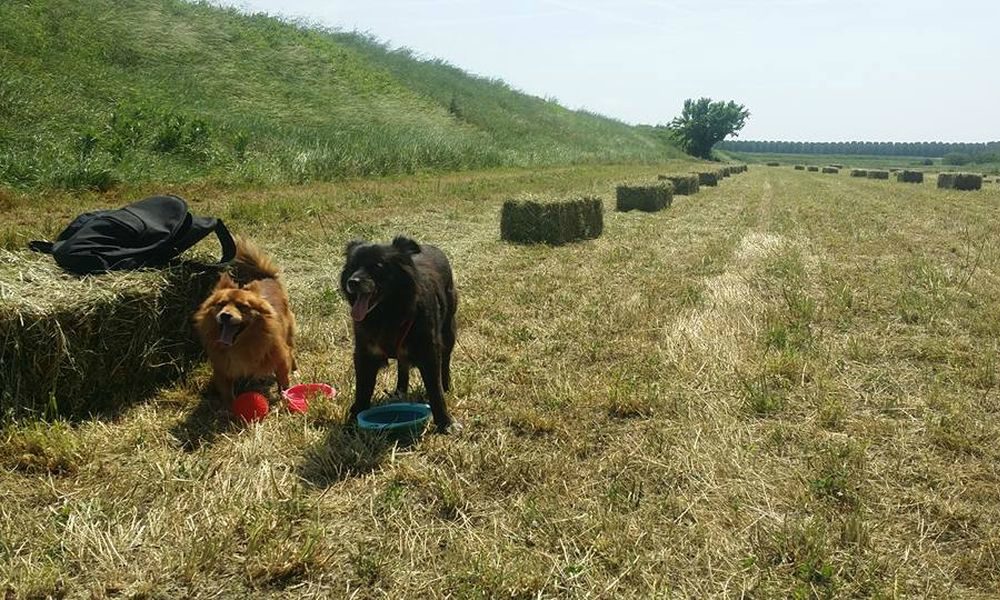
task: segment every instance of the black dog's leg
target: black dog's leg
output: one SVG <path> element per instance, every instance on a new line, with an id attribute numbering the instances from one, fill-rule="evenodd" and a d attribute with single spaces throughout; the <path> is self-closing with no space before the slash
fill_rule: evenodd
<path id="1" fill-rule="evenodd" d="M 379 369 L 379 361 L 355 351 L 354 359 L 356 387 L 355 401 L 351 407 L 348 422 L 356 420 L 358 413 L 370 407 L 371 400 L 375 386 L 377 373 Z"/>
<path id="2" fill-rule="evenodd" d="M 450 364 L 452 352 L 455 344 L 456 334 L 456 329 L 453 317 L 449 322 L 445 324 L 443 335 L 443 346 L 441 370 L 442 376 L 442 385 L 444 392 L 449 392 L 451 387 L 451 381 Z"/>
<path id="3" fill-rule="evenodd" d="M 440 432 L 448 432 L 455 424 L 446 407 L 441 377 L 441 362 L 435 357 L 423 362 L 418 365 L 428 396 L 435 424 Z"/>
<path id="4" fill-rule="evenodd" d="M 397 366 L 398 369 L 397 376 L 396 395 L 400 397 L 405 397 L 408 391 L 410 365 L 408 361 L 397 359 Z"/>

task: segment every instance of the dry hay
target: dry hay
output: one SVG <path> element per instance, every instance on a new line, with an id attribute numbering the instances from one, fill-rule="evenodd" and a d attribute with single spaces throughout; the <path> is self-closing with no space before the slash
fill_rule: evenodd
<path id="1" fill-rule="evenodd" d="M 700 186 L 717 186 L 720 176 L 718 171 L 704 171 L 697 173 Z"/>
<path id="2" fill-rule="evenodd" d="M 885 170 L 868 170 L 867 175 L 868 178 L 872 179 L 889 180 L 889 171 Z"/>
<path id="3" fill-rule="evenodd" d="M 112 273 L 80 277 L 63 272 L 48 255 L 0 250 L 0 418 L 18 418 L 32 416 L 58 416 L 79 417 L 116 410 L 150 392 L 154 388 L 180 376 L 202 353 L 191 326 L 191 315 L 217 279 L 217 271 L 195 262 L 186 262 L 164 269 Z"/>
<path id="4" fill-rule="evenodd" d="M 838 168 L 831 166 L 827 166 L 829 167 L 823 167 L 822 169 L 822 173 L 829 174 L 835 174 L 839 173 L 839 169 Z"/>
<path id="5" fill-rule="evenodd" d="M 536 196 L 528 195 L 517 199 L 506 201 L 502 207 L 500 228 L 502 240 L 523 243 L 542 243 L 556 245 L 599 237 L 603 231 L 603 203 L 600 198 L 590 197 L 581 197 L 562 199 L 547 199 Z"/>
<path id="6" fill-rule="evenodd" d="M 951 189 L 967 191 L 972 191 L 981 189 L 983 180 L 982 174 L 968 173 L 939 173 L 936 187 L 944 189 Z"/>
<path id="7" fill-rule="evenodd" d="M 794 170 L 805 170 L 805 166 L 803 165 L 794 165 Z"/>
<path id="8" fill-rule="evenodd" d="M 924 173 L 920 171 L 902 170 L 895 175 L 898 182 L 915 183 L 922 183 L 924 179 Z"/>
<path id="9" fill-rule="evenodd" d="M 811 166 L 807 166 L 807 171 L 810 172 L 817 172 L 819 171 L 819 167 L 810 165 Z"/>
<path id="10" fill-rule="evenodd" d="M 699 176 L 694 174 L 688 175 L 659 175 L 658 179 L 662 181 L 670 181 L 673 186 L 673 193 L 677 195 L 691 195 L 699 192 Z"/>
<path id="11" fill-rule="evenodd" d="M 868 175 L 868 171 L 864 169 L 852 169 L 850 173 L 851 177 L 861 177 L 866 178 Z"/>
<path id="12" fill-rule="evenodd" d="M 673 184 L 666 181 L 659 181 L 651 184 L 627 184 L 619 185 L 616 190 L 616 211 L 622 211 L 639 210 L 647 212 L 656 212 L 671 205 L 673 193 Z"/>

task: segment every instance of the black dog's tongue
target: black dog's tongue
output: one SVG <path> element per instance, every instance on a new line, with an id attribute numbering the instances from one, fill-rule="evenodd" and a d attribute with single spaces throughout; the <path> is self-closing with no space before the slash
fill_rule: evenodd
<path id="1" fill-rule="evenodd" d="M 223 344 L 228 346 L 232 345 L 239 329 L 239 326 L 230 322 L 220 324 L 220 333 L 218 341 Z"/>
<path id="2" fill-rule="evenodd" d="M 352 306 L 351 314 L 355 322 L 361 322 L 366 316 L 369 310 L 370 294 L 359 294 Z"/>

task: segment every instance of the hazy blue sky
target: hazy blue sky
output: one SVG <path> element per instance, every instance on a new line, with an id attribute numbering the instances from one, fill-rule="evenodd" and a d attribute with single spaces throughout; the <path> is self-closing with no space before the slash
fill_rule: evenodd
<path id="1" fill-rule="evenodd" d="M 582 107 L 633 123 L 665 123 L 679 112 L 685 98 L 705 96 L 744 103 L 752 113 L 741 139 L 917 141 L 987 141 L 1000 139 L 1000 0 L 900 0 L 888 1 L 832 0 L 534 0 L 355 0 L 221 0 L 223 4 L 299 18 L 343 29 L 367 31 L 395 46 L 407 46 L 424 56 L 442 58 L 470 72 L 502 79 L 529 94 L 554 97 L 570 108 Z"/>

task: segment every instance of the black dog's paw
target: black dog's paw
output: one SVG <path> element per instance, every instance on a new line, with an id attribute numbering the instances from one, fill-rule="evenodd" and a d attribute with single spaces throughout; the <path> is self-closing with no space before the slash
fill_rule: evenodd
<path id="1" fill-rule="evenodd" d="M 448 435 L 446 434 L 456 435 L 460 434 L 464 429 L 463 425 L 457 421 L 450 421 L 452 422 L 441 425 L 437 425 L 436 429 L 437 433 Z"/>

